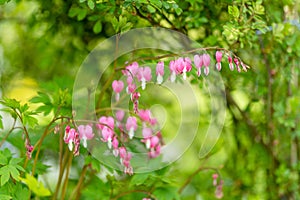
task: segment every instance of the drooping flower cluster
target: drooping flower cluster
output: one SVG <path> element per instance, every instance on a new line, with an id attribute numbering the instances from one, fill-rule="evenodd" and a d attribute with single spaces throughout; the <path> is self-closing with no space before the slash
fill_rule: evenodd
<path id="1" fill-rule="evenodd" d="M 201 76 L 202 72 L 207 76 L 210 72 L 211 56 L 207 53 L 193 55 L 193 63 L 190 57 L 181 57 L 171 60 L 168 67 L 169 73 L 165 72 L 165 65 L 164 61 L 159 61 L 156 66 L 155 73 L 152 74 L 152 69 L 147 66 L 141 66 L 136 62 L 127 65 L 122 72 L 126 80 L 114 80 L 111 85 L 115 96 L 114 100 L 118 103 L 122 100 L 124 96 L 129 95 L 133 106 L 133 114 L 127 113 L 123 110 L 117 110 L 113 116 L 101 116 L 95 124 L 102 142 L 107 143 L 108 149 L 110 149 L 115 157 L 119 157 L 120 163 L 123 167 L 126 174 L 133 174 L 133 168 L 130 162 L 133 155 L 126 147 L 126 143 L 136 139 L 135 137 L 136 133 L 142 135 L 141 141 L 147 150 L 149 158 L 156 158 L 161 154 L 162 140 L 162 135 L 158 127 L 158 122 L 152 115 L 150 109 L 140 108 L 139 102 L 141 95 L 139 88 L 145 90 L 148 82 L 153 81 L 160 85 L 165 81 L 175 82 L 176 78 L 180 76 L 185 81 L 195 67 L 197 76 Z M 75 128 L 66 127 L 64 141 L 68 145 L 71 152 L 74 146 L 74 155 L 78 155 L 79 151 L 80 141 L 83 141 L 83 147 L 87 147 L 87 141 L 95 137 L 92 125 L 80 125 Z M 236 68 L 238 72 L 241 72 L 241 68 L 246 72 L 248 67 L 240 59 L 225 52 L 221 51 L 216 51 L 215 55 L 216 65 L 216 70 L 221 71 L 222 67 L 222 59 L 225 54 L 228 58 L 229 68 L 232 72 Z M 222 196 L 222 181 L 217 186 L 217 177 L 214 177 L 214 185 L 217 187 L 216 196 Z M 164 77 L 168 73 L 169 77 Z M 154 75 L 157 77 L 153 78 Z"/>
<path id="2" fill-rule="evenodd" d="M 87 147 L 87 140 L 91 140 L 94 136 L 92 127 L 89 125 L 81 125 L 77 127 L 78 131 L 74 128 L 72 128 L 68 125 L 65 129 L 64 141 L 67 145 L 68 143 L 69 150 L 72 151 L 75 156 L 79 155 L 80 142 L 82 139 L 84 147 Z M 75 146 L 74 150 L 73 152 L 73 148 Z"/>
<path id="3" fill-rule="evenodd" d="M 213 186 L 217 187 L 216 188 L 215 193 L 215 197 L 219 199 L 221 199 L 223 196 L 223 186 L 224 182 L 225 181 L 221 180 L 218 182 L 219 175 L 215 173 L 215 174 L 212 175 L 213 181 Z"/>
<path id="4" fill-rule="evenodd" d="M 28 159 L 31 159 L 32 153 L 34 147 L 31 145 L 29 140 L 27 138 L 25 141 L 26 155 Z"/>

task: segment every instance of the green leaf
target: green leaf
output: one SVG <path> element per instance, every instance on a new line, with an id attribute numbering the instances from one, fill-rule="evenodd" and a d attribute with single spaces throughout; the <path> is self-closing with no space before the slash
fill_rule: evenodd
<path id="1" fill-rule="evenodd" d="M 152 6 L 148 4 L 147 6 L 147 10 L 151 13 L 155 13 L 156 11 L 156 9 Z"/>
<path id="2" fill-rule="evenodd" d="M 10 174 L 15 180 L 19 180 L 20 173 L 19 172 L 16 168 L 15 166 L 11 165 L 7 165 L 8 167 L 8 171 L 9 169 Z"/>
<path id="3" fill-rule="evenodd" d="M 80 9 L 80 10 L 77 16 L 77 20 L 79 21 L 83 20 L 86 16 L 87 14 L 87 10 L 83 9 Z"/>
<path id="4" fill-rule="evenodd" d="M 7 157 L 3 154 L 2 153 L 0 150 L 0 165 L 7 165 L 8 161 Z"/>
<path id="5" fill-rule="evenodd" d="M 50 196 L 51 194 L 51 192 L 46 188 L 44 186 L 41 182 L 38 182 L 36 178 L 29 174 L 26 174 L 25 178 L 20 178 L 20 180 L 28 186 L 30 190 L 32 190 L 37 196 L 41 197 L 46 196 Z"/>
<path id="6" fill-rule="evenodd" d="M 72 18 L 78 15 L 78 14 L 80 10 L 79 8 L 75 7 L 71 7 L 68 13 L 68 16 Z"/>
<path id="7" fill-rule="evenodd" d="M 119 23 L 116 17 L 114 17 L 116 16 L 112 17 L 111 22 L 113 27 L 116 33 L 117 32 L 119 31 Z"/>
<path id="8" fill-rule="evenodd" d="M 228 13 L 235 18 L 238 18 L 240 13 L 239 14 L 239 10 L 237 6 L 228 6 Z"/>
<path id="9" fill-rule="evenodd" d="M 23 161 L 23 158 L 12 158 L 9 162 L 9 164 L 14 165 L 16 165 L 22 161 Z"/>
<path id="10" fill-rule="evenodd" d="M 88 0 L 87 4 L 90 9 L 93 10 L 94 10 L 95 6 L 95 4 L 93 0 Z"/>
<path id="11" fill-rule="evenodd" d="M 142 173 L 140 174 L 135 174 L 132 178 L 130 184 L 132 185 L 136 185 L 138 186 L 143 184 L 148 179 L 149 175 L 149 173 Z"/>
<path id="12" fill-rule="evenodd" d="M 8 195 L 0 194 L 0 199 L 3 200 L 11 200 L 12 198 L 12 197 Z M 1 5 L 1 2 L 0 3 Z M 0 0 L 0 1 L 1 1 L 1 0 Z"/>
<path id="13" fill-rule="evenodd" d="M 36 96 L 31 99 L 30 100 L 31 103 L 40 103 L 49 104 L 51 103 L 51 99 L 50 98 L 47 94 L 42 92 L 38 92 L 38 96 Z M 70 11 L 72 9 L 71 7 Z"/>
<path id="14" fill-rule="evenodd" d="M 38 120 L 37 119 L 33 117 L 28 115 L 24 115 L 23 118 L 23 123 L 26 125 L 30 125 L 28 126 L 33 127 L 38 124 Z"/>
<path id="15" fill-rule="evenodd" d="M 1 187 L 5 185 L 8 181 L 10 176 L 10 173 L 8 165 L 5 166 L 1 168 L 0 167 L 0 171 L 1 179 L 0 178 L 1 183 L 1 185 L 0 183 Z"/>
<path id="16" fill-rule="evenodd" d="M 159 8 L 163 7 L 162 6 L 162 1 L 160 0 L 150 0 L 150 3 L 154 5 Z"/>
<path id="17" fill-rule="evenodd" d="M 23 187 L 21 183 L 19 184 L 17 184 L 17 186 L 15 190 L 17 191 L 15 192 L 14 193 L 14 199 L 19 200 L 25 200 L 29 199 L 30 192 L 29 191 L 26 187 Z"/>
<path id="18" fill-rule="evenodd" d="M 20 102 L 14 99 L 4 98 L 2 99 L 4 100 L 0 100 L 0 103 L 4 105 L 13 109 L 20 109 Z"/>
<path id="19" fill-rule="evenodd" d="M 165 1 L 162 2 L 164 8 L 168 10 L 169 8 L 170 10 L 170 6 L 171 7 L 169 3 Z"/>
<path id="20" fill-rule="evenodd" d="M 181 8 L 177 7 L 179 8 L 175 8 L 175 11 L 177 15 L 181 15 L 182 11 L 183 12 Z"/>
<path id="21" fill-rule="evenodd" d="M 100 20 L 98 20 L 94 25 L 93 30 L 95 34 L 96 32 L 96 34 L 101 32 L 102 30 L 102 24 Z"/>
<path id="22" fill-rule="evenodd" d="M 157 198 L 157 199 L 162 200 L 172 200 L 174 199 L 179 200 L 180 198 L 179 199 L 179 194 L 177 192 L 177 188 L 175 187 L 160 187 L 156 189 L 153 193 Z"/>

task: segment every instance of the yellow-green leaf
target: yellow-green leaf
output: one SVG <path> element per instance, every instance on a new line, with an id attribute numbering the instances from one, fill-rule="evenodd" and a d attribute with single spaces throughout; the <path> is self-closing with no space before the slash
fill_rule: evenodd
<path id="1" fill-rule="evenodd" d="M 45 196 L 50 196 L 51 194 L 51 192 L 46 188 L 44 186 L 41 182 L 38 182 L 36 178 L 29 174 L 26 174 L 25 178 L 19 178 L 22 182 L 26 184 L 29 188 L 31 190 L 38 196 L 40 197 Z"/>

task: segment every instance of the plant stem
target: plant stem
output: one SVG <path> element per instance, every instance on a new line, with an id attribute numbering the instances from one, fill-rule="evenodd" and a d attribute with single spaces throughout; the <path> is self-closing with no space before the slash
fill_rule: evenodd
<path id="1" fill-rule="evenodd" d="M 72 153 L 71 153 L 67 151 L 68 153 L 68 160 L 66 168 L 66 173 L 64 181 L 62 190 L 61 199 L 64 199 L 66 194 L 67 187 L 69 178 L 69 174 L 72 162 L 73 157 Z"/>
<path id="2" fill-rule="evenodd" d="M 13 124 L 11 128 L 5 136 L 1 141 L 0 144 L 0 148 L 3 144 L 7 139 L 10 134 L 15 128 L 16 123 L 16 119 L 15 118 Z"/>
<path id="3" fill-rule="evenodd" d="M 67 118 L 65 119 L 71 120 L 69 119 L 71 118 L 62 116 L 60 117 L 54 118 L 46 127 L 43 133 L 43 134 L 36 144 L 35 143 L 34 150 L 37 147 L 38 148 L 36 154 L 34 161 L 34 163 L 32 169 L 32 174 L 34 175 L 37 162 L 40 151 L 41 146 L 45 138 L 49 132 L 50 131 L 48 131 L 51 125 L 57 120 Z"/>
<path id="4" fill-rule="evenodd" d="M 209 167 L 204 167 L 200 166 L 199 168 L 192 173 L 184 183 L 179 189 L 178 192 L 181 193 L 182 193 L 182 192 L 187 185 L 191 182 L 195 175 L 196 176 L 200 171 L 209 170 L 213 170 L 217 172 L 215 173 L 218 173 L 221 178 L 221 175 L 218 169 L 217 168 Z"/>
<path id="5" fill-rule="evenodd" d="M 88 167 L 88 165 L 85 165 L 82 170 L 79 180 L 75 188 L 69 198 L 69 200 L 73 200 L 74 199 L 79 200 L 80 196 L 81 188 L 86 174 Z M 74 197 L 75 195 L 75 199 Z"/>
<path id="6" fill-rule="evenodd" d="M 61 184 L 62 178 L 64 174 L 64 171 L 66 163 L 66 157 L 67 153 L 64 154 L 64 150 L 63 135 L 63 129 L 60 129 L 59 147 L 60 148 L 59 155 L 59 174 L 57 183 L 55 191 L 52 199 L 55 200 L 57 197 L 59 189 Z M 61 121 L 61 124 L 63 124 L 63 121 Z"/>

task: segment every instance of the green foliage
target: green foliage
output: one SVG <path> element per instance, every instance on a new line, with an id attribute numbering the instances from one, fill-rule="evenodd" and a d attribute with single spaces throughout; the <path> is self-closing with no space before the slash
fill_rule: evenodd
<path id="1" fill-rule="evenodd" d="M 39 112 L 34 111 L 30 111 L 29 108 L 28 104 L 21 105 L 20 102 L 14 99 L 11 99 L 5 98 L 1 100 L 0 99 L 0 103 L 5 106 L 7 107 L 1 110 L 8 113 L 15 119 L 19 118 L 23 124 L 24 126 L 28 125 L 31 127 L 33 127 L 38 124 L 38 123 L 37 119 L 32 115 L 35 115 Z"/>
<path id="2" fill-rule="evenodd" d="M 47 176 L 51 165 L 57 165 L 62 172 L 66 173 L 68 164 L 72 165 L 72 175 L 68 181 L 65 198 L 67 200 L 82 180 L 78 199 L 140 199 L 144 198 L 161 199 L 213 199 L 215 188 L 212 184 L 212 170 L 205 170 L 193 175 L 199 166 L 215 168 L 225 182 L 223 187 L 224 199 L 299 199 L 300 144 L 299 117 L 300 102 L 299 79 L 300 38 L 298 17 L 299 13 L 298 1 L 242 0 L 209 1 L 197 0 L 172 1 L 152 0 L 110 0 L 46 1 L 42 0 L 18 1 L 0 0 L 0 35 L 0 50 L 5 49 L 0 55 L 1 80 L 1 93 L 5 98 L 1 98 L 0 103 L 4 106 L 1 111 L 9 114 L 18 123 L 11 131 L 2 126 L 11 123 L 0 113 L 1 147 L 12 146 L 18 152 L 13 156 L 8 149 L 0 150 L 0 199 L 21 199 L 37 198 L 45 196 L 52 197 L 51 191 L 38 181 L 43 175 Z M 89 155 L 87 150 L 80 148 L 81 155 L 68 160 L 70 153 L 63 141 L 65 125 L 70 124 L 73 128 L 71 96 L 74 78 L 79 67 L 87 54 L 101 41 L 117 33 L 121 34 L 133 28 L 149 27 L 149 26 L 169 28 L 186 34 L 199 43 L 201 47 L 214 46 L 227 48 L 234 54 L 240 56 L 251 68 L 247 74 L 237 75 L 236 71 L 228 71 L 227 60 L 222 59 L 222 78 L 226 86 L 227 110 L 225 123 L 219 141 L 209 155 L 202 162 L 198 156 L 203 135 L 209 124 L 208 108 L 209 93 L 205 91 L 205 78 L 192 77 L 191 84 L 205 94 L 200 99 L 202 120 L 199 124 L 199 132 L 194 142 L 181 158 L 170 167 L 154 172 L 126 176 L 111 169 L 105 170 L 100 161 Z M 34 91 L 35 95 L 30 101 L 11 98 L 12 94 L 17 94 L 14 89 L 23 88 L 14 82 L 24 77 L 31 77 L 38 83 Z M 35 148 L 32 155 L 34 159 L 38 150 L 37 163 L 32 159 L 27 160 L 24 135 L 25 130 L 29 132 L 28 137 Z M 158 55 L 147 49 L 144 53 L 134 52 L 121 61 L 120 67 L 133 58 L 153 56 Z M 143 99 L 144 105 L 153 105 L 162 94 L 154 93 Z M 167 144 L 172 138 L 176 123 L 165 127 L 168 137 Z M 110 90 L 106 90 L 101 106 L 110 104 Z M 102 91 L 105 82 L 101 79 L 96 93 L 97 97 Z M 149 161 L 149 165 L 155 166 L 162 161 L 162 157 Z M 47 122 L 43 125 L 36 123 L 41 113 Z M 62 192 L 63 179 L 58 187 L 57 199 Z M 182 192 L 178 192 L 186 180 L 191 180 Z M 86 174 L 80 179 L 83 166 L 87 166 Z M 167 101 L 165 107 L 173 111 L 172 103 Z M 56 180 L 48 185 L 55 186 L 59 177 L 50 177 Z M 168 65 L 165 61 L 165 73 L 169 75 Z M 139 151 L 140 147 L 133 144 L 132 150 Z M 46 124 L 55 117 L 60 118 L 50 124 Z M 29 175 L 35 169 L 34 177 Z M 112 114 L 105 110 L 106 115 Z M 213 134 L 207 134 L 209 139 Z M 239 95 L 233 96 L 234 91 Z"/>
<path id="3" fill-rule="evenodd" d="M 29 174 L 26 174 L 25 178 L 20 178 L 20 180 L 28 186 L 30 190 L 34 192 L 38 197 L 50 196 L 51 194 L 51 192 L 46 188 L 44 186 L 41 182 L 38 182 L 36 178 Z"/>
<path id="4" fill-rule="evenodd" d="M 1 187 L 5 185 L 11 179 L 17 181 L 19 181 L 20 171 L 24 172 L 25 171 L 22 166 L 19 165 L 19 163 L 24 159 L 22 158 L 13 158 L 9 150 L 8 149 L 4 149 L 4 151 L 0 151 L 0 183 Z"/>

